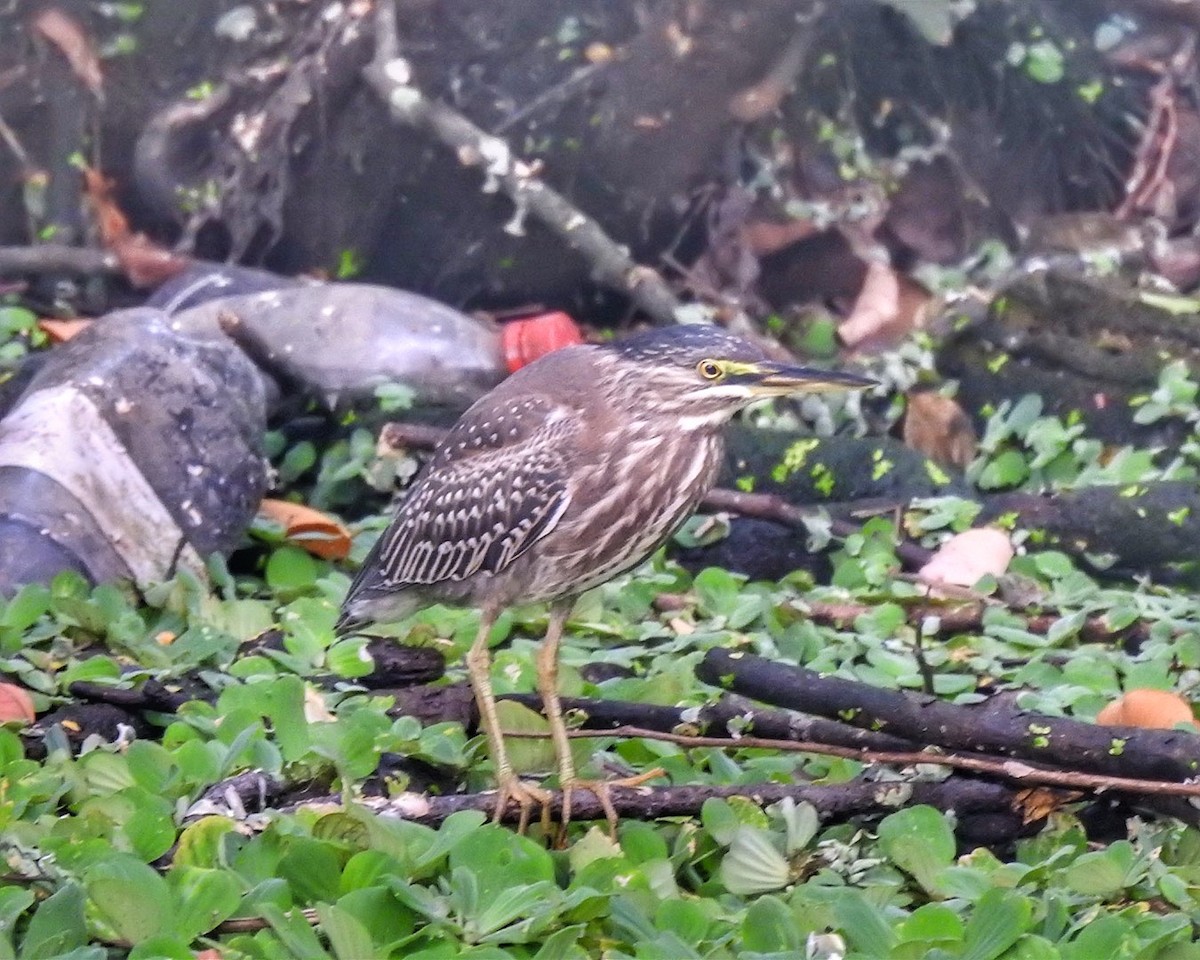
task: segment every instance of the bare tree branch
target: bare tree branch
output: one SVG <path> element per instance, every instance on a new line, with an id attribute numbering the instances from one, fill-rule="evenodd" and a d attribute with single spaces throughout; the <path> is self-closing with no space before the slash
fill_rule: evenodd
<path id="1" fill-rule="evenodd" d="M 98 249 L 57 244 L 45 244 L 28 247 L 0 247 L 0 276 L 10 276 L 28 274 L 64 273 L 85 276 L 104 274 L 119 274 L 123 271 L 115 254 Z"/>
<path id="2" fill-rule="evenodd" d="M 377 7 L 375 56 L 363 73 L 397 121 L 422 129 L 453 151 L 462 165 L 479 167 L 485 174 L 484 190 L 502 189 L 517 207 L 506 230 L 519 235 L 526 213 L 534 216 L 586 259 L 594 281 L 627 296 L 656 324 L 674 324 L 681 304 L 656 271 L 632 260 L 627 250 L 607 236 L 600 224 L 539 178 L 537 167 L 518 158 L 504 139 L 488 134 L 442 101 L 429 100 L 410 80 L 408 65 L 398 54 L 394 0 L 380 0 Z"/>
<path id="3" fill-rule="evenodd" d="M 853 816 L 889 812 L 907 804 L 929 804 L 956 813 L 1012 812 L 1017 805 L 1016 792 L 1000 784 L 964 778 L 953 778 L 939 782 L 853 782 L 839 785 L 767 784 L 733 786 L 611 787 L 611 797 L 618 816 L 647 820 L 665 817 L 697 815 L 707 798 L 744 797 L 764 806 L 787 798 L 811 803 L 826 820 L 843 820 Z M 470 809 L 491 814 L 495 798 L 493 791 L 474 794 L 439 796 L 406 793 L 392 798 L 365 798 L 360 802 L 377 813 L 435 826 L 453 813 Z M 599 800 L 590 791 L 578 790 L 572 795 L 572 816 L 575 821 L 603 820 L 605 815 Z M 561 793 L 553 790 L 549 813 L 553 819 L 561 812 Z M 503 815 L 504 822 L 516 823 L 519 811 L 514 803 Z M 308 808 L 323 806 L 322 800 L 299 805 Z M 326 803 L 341 806 L 341 801 L 331 797 Z"/>

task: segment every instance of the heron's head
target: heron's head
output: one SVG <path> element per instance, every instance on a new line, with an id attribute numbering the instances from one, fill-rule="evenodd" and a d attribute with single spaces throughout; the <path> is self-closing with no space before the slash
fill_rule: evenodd
<path id="1" fill-rule="evenodd" d="M 609 347 L 609 377 L 616 393 L 625 394 L 647 413 L 685 418 L 690 422 L 722 422 L 738 410 L 759 399 L 794 394 L 874 387 L 875 381 L 852 374 L 780 363 L 771 359 L 759 345 L 708 325 L 682 325 L 649 331 L 614 343 Z"/>

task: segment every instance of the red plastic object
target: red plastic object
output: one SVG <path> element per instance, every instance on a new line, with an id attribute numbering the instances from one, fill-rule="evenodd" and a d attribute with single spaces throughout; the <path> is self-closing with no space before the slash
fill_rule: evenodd
<path id="1" fill-rule="evenodd" d="M 573 319 L 564 312 L 555 311 L 504 324 L 501 335 L 503 355 L 508 372 L 512 373 L 536 359 L 559 348 L 584 342 L 582 333 Z"/>

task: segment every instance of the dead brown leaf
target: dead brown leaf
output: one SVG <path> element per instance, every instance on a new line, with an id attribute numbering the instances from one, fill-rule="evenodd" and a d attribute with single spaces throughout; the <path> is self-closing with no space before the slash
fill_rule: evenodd
<path id="1" fill-rule="evenodd" d="M 815 223 L 807 219 L 797 218 L 780 222 L 765 220 L 753 220 L 746 223 L 741 229 L 743 238 L 749 251 L 757 256 L 765 256 L 786 248 L 819 232 Z"/>
<path id="2" fill-rule="evenodd" d="M 38 321 L 38 326 L 49 338 L 54 343 L 59 344 L 68 341 L 92 324 L 92 319 L 68 319 L 64 320 L 49 318 L 44 318 Z"/>
<path id="3" fill-rule="evenodd" d="M 908 333 L 924 324 L 926 308 L 931 298 L 929 293 L 921 285 L 897 272 L 888 264 L 879 260 L 871 259 L 867 261 L 865 279 L 849 314 L 839 326 L 838 335 L 844 344 L 853 349 L 879 348 L 892 344 Z"/>
<path id="4" fill-rule="evenodd" d="M 112 248 L 130 284 L 139 289 L 155 288 L 180 272 L 188 265 L 188 260 L 156 244 L 140 232 L 117 244 Z"/>
<path id="5" fill-rule="evenodd" d="M 132 232 L 127 218 L 113 197 L 113 182 L 94 168 L 86 167 L 84 171 L 85 190 L 95 215 L 97 227 L 105 247 L 115 254 L 126 277 L 133 286 L 140 289 L 155 287 L 187 267 L 188 260 L 155 243 L 143 234 Z"/>
<path id="6" fill-rule="evenodd" d="M 29 693 L 25 688 L 9 683 L 0 683 L 0 723 L 15 721 L 31 723 L 36 719 L 36 715 L 33 703 Z"/>
<path id="7" fill-rule="evenodd" d="M 85 191 L 95 215 L 97 228 L 106 247 L 110 248 L 130 235 L 130 227 L 127 219 L 112 197 L 113 182 L 93 167 L 84 167 L 83 172 Z"/>
<path id="8" fill-rule="evenodd" d="M 903 440 L 906 445 L 941 463 L 964 469 L 976 456 L 978 441 L 970 419 L 955 400 L 932 391 L 909 393 L 903 428 Z"/>
<path id="9" fill-rule="evenodd" d="M 32 21 L 34 29 L 59 49 L 78 78 L 98 100 L 103 97 L 103 80 L 100 63 L 91 38 L 79 21 L 55 5 L 41 9 Z"/>
<path id="10" fill-rule="evenodd" d="M 1067 792 L 1041 787 L 1035 787 L 1019 791 L 1015 798 L 1017 808 L 1022 816 L 1022 823 L 1026 825 L 1044 819 L 1081 795 L 1075 791 Z"/>
<path id="11" fill-rule="evenodd" d="M 259 515 L 282 525 L 287 539 L 295 545 L 323 559 L 334 560 L 344 559 L 349 553 L 351 545 L 351 536 L 348 530 L 335 518 L 307 506 L 277 499 L 266 498 L 262 501 L 258 511 Z"/>
<path id="12" fill-rule="evenodd" d="M 1155 689 L 1139 688 L 1128 691 L 1120 698 L 1102 709 L 1096 717 L 1096 724 L 1110 726 L 1132 726 L 1148 729 L 1170 729 L 1181 723 L 1197 726 L 1191 705 L 1183 698 L 1174 692 Z"/>
<path id="13" fill-rule="evenodd" d="M 941 584 L 970 587 L 985 575 L 999 576 L 1005 572 L 1014 555 L 1014 550 L 1008 535 L 995 528 L 986 527 L 968 530 L 955 535 L 942 544 L 931 559 L 918 571 L 917 578 L 934 586 Z"/>

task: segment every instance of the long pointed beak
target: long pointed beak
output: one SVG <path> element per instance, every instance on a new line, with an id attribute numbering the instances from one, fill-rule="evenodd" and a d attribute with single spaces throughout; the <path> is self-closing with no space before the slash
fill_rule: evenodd
<path id="1" fill-rule="evenodd" d="M 766 396 L 800 392 L 814 393 L 867 388 L 877 386 L 878 382 L 869 378 L 840 371 L 801 367 L 769 362 L 757 363 L 755 372 L 746 375 L 746 382 L 752 391 Z"/>

